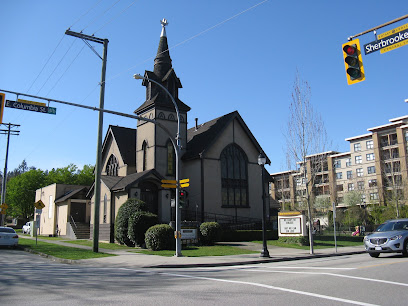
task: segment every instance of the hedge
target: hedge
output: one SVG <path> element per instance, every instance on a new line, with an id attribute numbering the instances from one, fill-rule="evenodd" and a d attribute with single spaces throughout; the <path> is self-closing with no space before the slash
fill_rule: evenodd
<path id="1" fill-rule="evenodd" d="M 175 250 L 175 243 L 174 232 L 173 228 L 169 225 L 165 224 L 159 224 L 151 227 L 146 231 L 145 236 L 145 240 L 146 248 L 150 249 L 154 251 L 163 250 Z"/>
<path id="2" fill-rule="evenodd" d="M 136 245 L 141 246 L 145 243 L 145 233 L 150 227 L 159 223 L 157 215 L 149 212 L 141 211 L 137 211 L 130 216 L 128 222 L 128 236 L 131 241 Z"/>
<path id="3" fill-rule="evenodd" d="M 119 208 L 118 213 L 115 220 L 115 239 L 121 244 L 129 246 L 134 246 L 134 243 L 129 239 L 128 234 L 128 225 L 130 216 L 137 211 L 148 211 L 148 204 L 138 199 L 130 198 Z"/>
<path id="4" fill-rule="evenodd" d="M 200 225 L 200 240 L 203 245 L 214 245 L 215 241 L 220 241 L 222 230 L 220 225 L 216 222 L 205 222 Z"/>

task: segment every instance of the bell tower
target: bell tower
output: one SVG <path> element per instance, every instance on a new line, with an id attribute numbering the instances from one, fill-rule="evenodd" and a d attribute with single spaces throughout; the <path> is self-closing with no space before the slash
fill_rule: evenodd
<path id="1" fill-rule="evenodd" d="M 170 135 L 160 127 L 150 122 L 138 120 L 137 127 L 136 156 L 137 172 L 141 172 L 146 170 L 155 169 L 161 174 L 166 177 L 171 178 L 175 178 L 175 161 L 174 150 L 170 141 L 170 137 L 175 140 L 177 133 L 177 114 L 172 100 L 166 92 L 156 84 L 149 80 L 153 80 L 164 86 L 170 93 L 174 99 L 178 107 L 180 115 L 180 141 L 182 148 L 181 154 L 185 151 L 187 142 L 187 113 L 191 108 L 182 102 L 179 98 L 178 91 L 182 86 L 180 80 L 177 76 L 172 66 L 172 61 L 170 57 L 167 39 L 166 28 L 168 21 L 164 18 L 161 22 L 162 28 L 157 53 L 154 62 L 154 67 L 153 71 L 145 71 L 144 78 L 142 85 L 146 87 L 146 101 L 134 112 L 138 115 L 146 118 L 153 119 L 165 126 L 171 135 Z"/>

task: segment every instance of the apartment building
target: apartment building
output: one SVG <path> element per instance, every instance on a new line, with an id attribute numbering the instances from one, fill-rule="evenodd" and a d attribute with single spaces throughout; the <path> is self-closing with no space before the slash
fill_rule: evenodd
<path id="1" fill-rule="evenodd" d="M 361 197 L 360 205 L 386 205 L 397 201 L 401 204 L 408 202 L 407 152 L 408 148 L 408 115 L 398 118 L 390 119 L 388 124 L 374 127 L 367 129 L 369 133 L 344 139 L 350 143 L 350 151 L 341 153 L 332 151 L 306 156 L 306 166 L 299 162 L 297 170 L 292 170 L 271 174 L 271 196 L 275 201 L 280 203 L 283 210 L 292 209 L 304 198 L 307 189 L 314 198 L 325 197 L 340 208 L 346 206 L 345 197 L 348 192 L 358 192 Z"/>

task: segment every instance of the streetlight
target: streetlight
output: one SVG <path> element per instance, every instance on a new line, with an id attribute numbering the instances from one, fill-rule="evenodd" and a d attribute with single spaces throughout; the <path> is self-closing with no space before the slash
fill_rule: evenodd
<path id="1" fill-rule="evenodd" d="M 176 252 L 175 257 L 182 257 L 181 250 L 181 215 L 179 205 L 179 185 L 180 159 L 181 146 L 180 141 L 180 115 L 178 106 L 174 98 L 168 90 L 163 85 L 156 81 L 143 76 L 139 74 L 134 74 L 134 79 L 137 79 L 149 81 L 157 85 L 164 90 L 166 94 L 170 97 L 173 104 L 175 108 L 177 116 L 177 130 L 175 151 L 176 159 L 176 179 L 177 183 L 176 188 L 176 197 L 175 201 L 176 209 L 176 230 L 175 234 L 176 242 Z"/>
<path id="2" fill-rule="evenodd" d="M 265 198 L 265 194 L 264 173 L 264 166 L 266 163 L 266 159 L 265 155 L 261 152 L 258 157 L 258 163 L 261 167 L 262 175 L 262 203 L 263 207 L 262 224 L 262 228 L 263 248 L 260 257 L 270 257 L 269 252 L 267 248 L 266 231 L 266 213 Z"/>

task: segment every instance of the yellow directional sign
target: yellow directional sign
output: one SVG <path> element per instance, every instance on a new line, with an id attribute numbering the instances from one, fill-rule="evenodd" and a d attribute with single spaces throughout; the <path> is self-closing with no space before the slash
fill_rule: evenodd
<path id="1" fill-rule="evenodd" d="M 179 181 L 181 183 L 179 184 L 188 183 L 190 180 L 188 178 L 187 179 L 183 179 Z"/>
<path id="2" fill-rule="evenodd" d="M 180 184 L 180 187 L 186 188 L 184 187 L 189 187 L 189 183 L 182 183 L 184 184 Z"/>
<path id="3" fill-rule="evenodd" d="M 45 204 L 40 200 L 36 202 L 35 201 L 34 205 L 37 209 L 41 209 L 45 207 Z"/>
<path id="4" fill-rule="evenodd" d="M 5 203 L 4 203 L 0 205 L 0 208 L 6 210 L 8 207 L 9 206 Z"/>
<path id="5" fill-rule="evenodd" d="M 166 188 L 177 188 L 177 185 L 175 184 L 161 184 L 161 187 Z"/>
<path id="6" fill-rule="evenodd" d="M 23 103 L 32 104 L 42 106 L 46 106 L 47 104 L 45 103 L 32 101 L 20 99 L 19 99 L 16 101 Z"/>
<path id="7" fill-rule="evenodd" d="M 175 180 L 166 180 L 165 179 L 161 180 L 161 183 L 164 184 L 177 184 L 177 181 Z"/>

